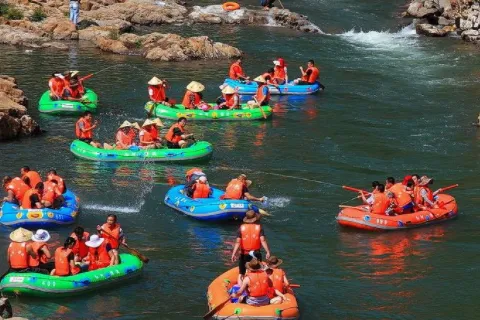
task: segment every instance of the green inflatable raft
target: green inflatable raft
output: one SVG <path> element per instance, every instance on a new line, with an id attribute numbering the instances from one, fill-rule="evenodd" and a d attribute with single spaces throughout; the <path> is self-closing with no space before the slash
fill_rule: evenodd
<path id="1" fill-rule="evenodd" d="M 128 161 L 141 161 L 164 162 L 192 162 L 192 161 L 205 159 L 210 157 L 213 151 L 212 145 L 205 141 L 198 141 L 189 147 L 181 149 L 139 149 L 138 147 L 134 147 L 128 150 L 110 150 L 97 148 L 79 140 L 74 140 L 70 147 L 71 152 L 77 156 L 84 159 L 98 161 L 115 161 L 119 162 Z"/>
<path id="2" fill-rule="evenodd" d="M 46 91 L 41 97 L 39 103 L 39 111 L 44 113 L 59 114 L 79 114 L 88 111 L 92 112 L 96 111 L 98 102 L 98 98 L 97 94 L 93 91 L 89 89 L 85 89 L 86 91 L 82 98 L 86 101 L 84 102 L 73 101 L 63 100 L 57 100 L 55 101 L 50 98 L 50 91 Z"/>
<path id="3" fill-rule="evenodd" d="M 262 106 L 263 113 L 259 108 L 250 109 L 246 104 L 241 104 L 241 109 L 229 110 L 211 110 L 205 111 L 198 109 L 186 109 L 183 105 L 178 104 L 173 107 L 169 107 L 162 104 L 156 104 L 152 102 L 148 102 L 144 108 L 148 113 L 153 108 L 152 116 L 168 119 L 175 120 L 181 117 L 185 117 L 189 120 L 219 121 L 236 121 L 261 120 L 270 118 L 272 115 L 272 108 L 269 106 Z"/>
<path id="4" fill-rule="evenodd" d="M 94 290 L 111 285 L 120 283 L 128 279 L 141 275 L 143 267 L 143 262 L 135 256 L 128 254 L 120 254 L 121 264 L 82 273 L 72 276 L 60 277 L 37 273 L 9 273 L 0 281 L 0 291 L 7 294 L 24 295 L 34 296 L 47 298 L 71 296 Z"/>

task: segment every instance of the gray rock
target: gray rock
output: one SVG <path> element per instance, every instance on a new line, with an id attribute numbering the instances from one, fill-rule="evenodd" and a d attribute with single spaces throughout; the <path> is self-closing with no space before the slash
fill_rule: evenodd
<path id="1" fill-rule="evenodd" d="M 473 23 L 471 21 L 464 19 L 460 19 L 459 22 L 459 26 L 458 24 L 459 29 L 463 30 L 467 30 L 472 28 L 473 27 Z"/>
<path id="2" fill-rule="evenodd" d="M 428 8 L 422 7 L 417 12 L 417 13 L 416 17 L 421 18 L 423 18 L 429 15 L 436 14 L 434 13 L 438 12 L 438 9 L 434 8 L 426 9 Z"/>
<path id="3" fill-rule="evenodd" d="M 444 26 L 448 25 L 452 25 L 455 24 L 455 21 L 451 19 L 448 19 L 442 16 L 438 18 L 438 24 Z"/>
<path id="4" fill-rule="evenodd" d="M 438 3 L 438 7 L 446 11 L 446 10 L 450 10 L 451 8 L 451 4 L 450 0 L 434 0 Z"/>
<path id="5" fill-rule="evenodd" d="M 435 6 L 433 1 L 432 0 L 428 0 L 424 2 L 423 7 L 427 9 L 435 8 L 437 6 Z"/>
<path id="6" fill-rule="evenodd" d="M 420 24 L 416 25 L 416 30 L 417 34 L 421 34 L 426 36 L 435 37 L 443 37 L 447 35 L 449 31 L 444 30 L 430 24 Z"/>
<path id="7" fill-rule="evenodd" d="M 463 31 L 461 34 L 462 39 L 468 42 L 473 42 L 479 40 L 480 38 L 479 34 L 480 34 L 478 30 L 465 30 L 467 31 Z"/>

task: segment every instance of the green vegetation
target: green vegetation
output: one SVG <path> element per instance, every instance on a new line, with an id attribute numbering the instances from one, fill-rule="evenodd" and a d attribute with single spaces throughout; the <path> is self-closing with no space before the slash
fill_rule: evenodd
<path id="1" fill-rule="evenodd" d="M 37 22 L 39 22 L 45 19 L 47 16 L 43 10 L 42 7 L 37 7 L 34 11 L 33 15 L 30 17 L 30 21 Z"/>
<path id="2" fill-rule="evenodd" d="M 24 16 L 22 12 L 18 9 L 14 7 L 13 7 L 4 1 L 0 1 L 0 16 L 2 16 L 10 20 L 16 20 L 23 19 Z"/>

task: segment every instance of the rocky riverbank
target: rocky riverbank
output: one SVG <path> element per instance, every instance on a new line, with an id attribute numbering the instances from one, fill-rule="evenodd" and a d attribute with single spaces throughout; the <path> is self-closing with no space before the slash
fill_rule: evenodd
<path id="1" fill-rule="evenodd" d="M 416 21 L 416 30 L 418 34 L 435 37 L 443 37 L 453 33 L 460 35 L 463 40 L 470 42 L 478 43 L 480 39 L 480 34 L 479 30 L 480 24 L 480 2 L 477 0 L 413 0 L 409 5 L 405 16 L 421 19 Z"/>
<path id="2" fill-rule="evenodd" d="M 27 113 L 28 100 L 25 96 L 23 91 L 17 87 L 16 79 L 5 75 L 0 75 L 0 140 L 6 140 L 13 139 L 24 136 L 30 136 L 39 134 L 41 131 L 39 126 Z"/>
<path id="3" fill-rule="evenodd" d="M 179 61 L 198 59 L 211 59 L 234 58 L 242 54 L 239 49 L 223 43 L 214 42 L 206 36 L 186 38 L 173 34 L 154 33 L 141 36 L 133 34 L 135 26 L 141 26 L 167 24 L 180 24 L 189 25 L 197 23 L 222 24 L 266 25 L 290 28 L 303 32 L 322 33 L 320 29 L 304 16 L 285 9 L 274 8 L 268 11 L 261 10 L 261 8 L 251 9 L 243 8 L 239 10 L 227 12 L 220 5 L 187 7 L 172 0 L 161 1 L 147 0 L 85 0 L 81 2 L 80 21 L 78 29 L 65 17 L 69 13 L 68 0 L 0 0 L 0 43 L 35 48 L 54 48 L 58 50 L 68 50 L 72 40 L 82 40 L 91 41 L 100 49 L 108 52 L 120 54 L 136 54 L 152 60 Z M 1 1 L 8 6 L 7 10 L 1 10 Z"/>

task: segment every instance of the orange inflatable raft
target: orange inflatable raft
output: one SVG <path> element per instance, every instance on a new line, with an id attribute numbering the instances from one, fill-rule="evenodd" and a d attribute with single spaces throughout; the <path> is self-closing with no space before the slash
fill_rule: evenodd
<path id="1" fill-rule="evenodd" d="M 342 209 L 336 218 L 338 223 L 343 226 L 373 231 L 378 231 L 399 230 L 419 227 L 442 222 L 450 220 L 458 216 L 457 204 L 455 198 L 447 194 L 439 194 L 436 200 L 444 202 L 444 207 L 440 209 L 433 209 L 418 211 L 414 213 L 391 216 L 372 214 L 366 211 L 366 206 L 360 206 Z"/>
<path id="2" fill-rule="evenodd" d="M 283 320 L 287 319 L 289 320 L 298 319 L 300 315 L 297 302 L 292 289 L 284 295 L 290 300 L 280 304 L 275 304 L 259 307 L 241 303 L 233 303 L 229 302 L 222 307 L 213 317 L 213 319 L 246 319 L 251 320 L 255 319 L 268 320 Z M 236 284 L 239 272 L 238 266 L 222 274 L 213 281 L 208 288 L 207 295 L 209 310 L 213 309 L 218 305 L 225 301 L 229 296 L 228 290 Z"/>

